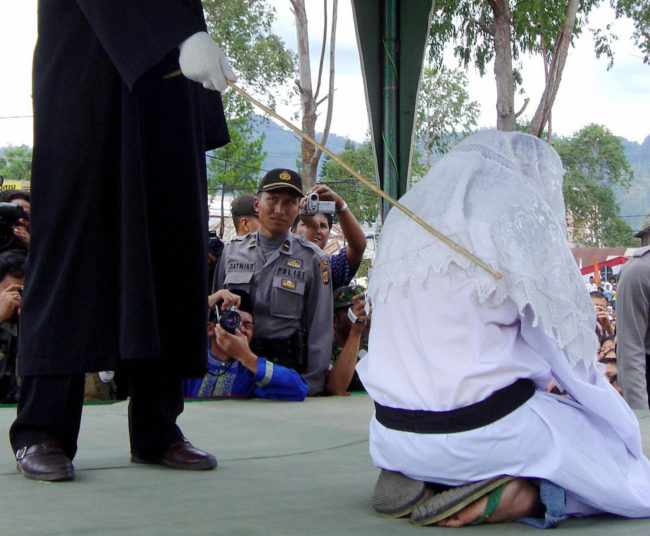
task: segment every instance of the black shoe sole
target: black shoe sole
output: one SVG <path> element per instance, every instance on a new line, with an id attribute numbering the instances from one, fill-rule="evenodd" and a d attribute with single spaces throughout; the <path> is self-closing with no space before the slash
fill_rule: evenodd
<path id="1" fill-rule="evenodd" d="M 178 464 L 162 460 L 150 460 L 138 457 L 132 454 L 131 457 L 131 462 L 136 464 L 159 465 L 179 470 L 209 470 L 217 468 L 217 463 L 216 459 L 206 458 L 197 463 L 185 464 Z"/>
<path id="2" fill-rule="evenodd" d="M 47 482 L 52 482 L 69 481 L 74 480 L 75 476 L 74 469 L 49 473 L 36 473 L 25 471 L 18 462 L 17 467 L 17 471 L 27 478 L 33 480 Z"/>

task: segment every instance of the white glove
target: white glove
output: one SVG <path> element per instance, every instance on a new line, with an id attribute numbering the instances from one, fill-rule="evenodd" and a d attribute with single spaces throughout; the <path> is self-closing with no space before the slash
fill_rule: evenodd
<path id="1" fill-rule="evenodd" d="M 180 54 L 179 62 L 182 73 L 189 79 L 201 83 L 205 88 L 222 92 L 227 88 L 226 79 L 235 82 L 237 78 L 224 54 L 207 32 L 198 32 L 188 38 L 179 45 Z"/>
<path id="2" fill-rule="evenodd" d="M 114 371 L 99 371 L 98 374 L 100 381 L 104 383 L 109 383 L 114 377 Z"/>

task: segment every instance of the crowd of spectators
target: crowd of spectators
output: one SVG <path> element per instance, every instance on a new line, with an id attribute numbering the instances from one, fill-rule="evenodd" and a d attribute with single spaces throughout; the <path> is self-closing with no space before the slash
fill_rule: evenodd
<path id="1" fill-rule="evenodd" d="M 618 378 L 616 347 L 617 343 L 616 334 L 616 292 L 617 286 L 616 279 L 612 278 L 608 281 L 603 281 L 597 286 L 592 275 L 586 289 L 590 290 L 590 296 L 596 312 L 596 324 L 595 331 L 599 341 L 599 347 L 597 356 L 598 362 L 604 365 L 605 375 L 617 392 L 622 393 Z"/>
<path id="2" fill-rule="evenodd" d="M 288 192 L 285 183 L 279 188 L 266 191 L 262 180 L 258 195 L 244 194 L 233 200 L 231 206 L 233 221 L 238 237 L 253 237 L 253 250 L 260 241 L 260 249 L 266 257 L 261 266 L 268 264 L 271 253 L 287 247 L 287 236 L 312 245 L 304 259 L 291 255 L 283 256 L 266 282 L 273 297 L 271 305 L 282 308 L 282 301 L 288 301 L 286 310 L 294 309 L 297 316 L 280 312 L 281 320 L 300 324 L 288 361 L 279 356 L 287 347 L 281 338 L 265 337 L 262 343 L 253 336 L 269 310 L 254 315 L 255 292 L 261 292 L 252 282 L 259 278 L 255 273 L 256 260 L 243 267 L 250 272 L 233 271 L 234 277 L 226 277 L 227 267 L 223 257 L 224 244 L 217 236 L 211 237 L 208 245 L 212 294 L 208 297 L 209 317 L 207 328 L 209 338 L 208 371 L 204 378 L 185 381 L 184 388 L 186 397 L 232 397 L 253 396 L 286 400 L 302 400 L 307 395 L 327 394 L 336 395 L 364 389 L 354 369 L 358 360 L 367 353 L 371 309 L 365 300 L 364 288 L 353 283 L 367 243 L 361 227 L 343 199 L 327 186 L 318 185 L 305 194 L 316 193 L 321 200 L 334 202 L 335 213 L 305 214 L 301 181 L 287 196 L 291 209 L 276 234 L 280 238 L 264 252 L 264 236 L 260 238 L 260 224 L 274 215 L 260 201 L 264 195 L 276 197 Z M 19 206 L 19 216 L 10 222 L 12 236 L 0 255 L 0 403 L 16 403 L 21 382 L 16 372 L 18 326 L 26 253 L 29 243 L 29 193 L 21 190 L 2 191 L 0 201 Z M 587 286 L 596 312 L 595 332 L 599 340 L 598 361 L 604 365 L 606 377 L 617 391 L 621 392 L 617 374 L 616 301 L 617 284 L 614 278 L 596 285 L 592 276 Z M 304 312 L 295 299 L 296 294 L 303 300 L 307 295 L 302 264 L 312 256 L 318 257 L 319 281 L 327 290 L 319 293 L 316 307 L 332 311 L 330 344 L 319 352 L 330 359 L 320 357 L 316 369 L 308 364 L 310 350 L 304 328 Z M 112 400 L 126 398 L 126 389 L 119 389 L 119 371 L 88 372 L 86 379 L 86 400 Z M 340 224 L 347 245 L 331 255 L 323 255 L 335 216 Z M 236 333 L 230 332 L 219 324 L 219 313 L 234 306 L 243 320 Z M 310 375 L 318 378 L 308 390 Z M 218 277 L 218 266 L 222 266 L 222 279 Z M 276 332 L 278 318 L 271 321 Z M 331 302 L 325 305 L 324 296 Z"/>
<path id="3" fill-rule="evenodd" d="M 17 368 L 18 322 L 22 300 L 22 292 L 24 281 L 24 266 L 30 239 L 29 227 L 30 201 L 29 193 L 21 190 L 6 190 L 0 193 L 0 387 L 0 403 L 17 403 L 19 394 L 20 383 Z"/>

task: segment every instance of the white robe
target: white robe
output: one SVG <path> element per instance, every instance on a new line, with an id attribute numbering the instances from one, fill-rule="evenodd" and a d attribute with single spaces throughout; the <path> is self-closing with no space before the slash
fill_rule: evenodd
<path id="1" fill-rule="evenodd" d="M 492 424 L 470 431 L 448 434 L 421 434 L 397 431 L 384 427 L 373 416 L 370 426 L 370 454 L 376 466 L 393 471 L 399 471 L 413 479 L 451 485 L 459 485 L 501 475 L 547 479 L 565 490 L 568 515 L 584 515 L 606 512 L 632 517 L 650 516 L 650 463 L 643 455 L 638 421 L 623 399 L 597 370 L 588 370 L 584 363 L 572 368 L 558 344 L 546 335 L 540 325 L 534 326 L 529 310 L 522 319 L 513 302 L 507 301 L 497 308 L 479 303 L 472 284 L 452 292 L 448 276 L 433 274 L 423 283 L 408 282 L 402 287 L 391 287 L 386 299 L 374 304 L 368 355 L 358 363 L 357 370 L 370 396 L 380 404 L 399 408 L 438 411 L 450 410 L 477 402 L 520 378 L 531 378 L 539 389 L 524 405 Z M 543 392 L 552 377 L 571 396 L 563 397 Z"/>

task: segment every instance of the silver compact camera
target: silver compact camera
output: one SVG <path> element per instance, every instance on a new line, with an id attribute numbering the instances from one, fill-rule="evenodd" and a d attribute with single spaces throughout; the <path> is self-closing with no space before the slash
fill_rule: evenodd
<path id="1" fill-rule="evenodd" d="M 318 213 L 330 214 L 334 214 L 336 210 L 335 202 L 331 201 L 320 201 L 318 194 L 312 193 L 307 196 L 307 201 L 305 210 L 301 210 L 300 213 L 302 215 L 307 215 L 312 216 Z"/>

